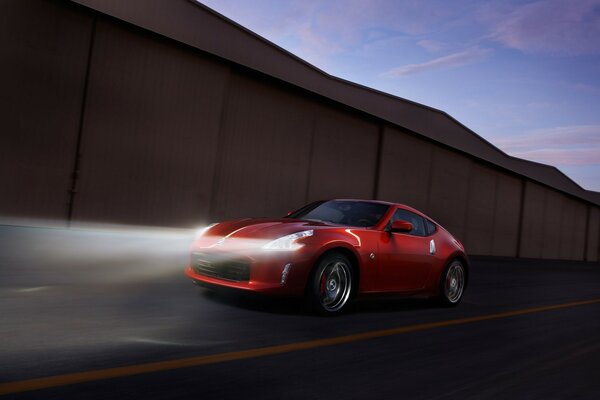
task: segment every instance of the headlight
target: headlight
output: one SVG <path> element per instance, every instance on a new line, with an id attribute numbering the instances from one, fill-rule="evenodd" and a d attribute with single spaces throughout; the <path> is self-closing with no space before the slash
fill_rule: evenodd
<path id="1" fill-rule="evenodd" d="M 300 248 L 304 245 L 297 242 L 299 239 L 312 236 L 314 232 L 313 230 L 307 230 L 305 231 L 299 232 L 282 237 L 272 241 L 261 247 L 266 250 L 293 251 Z"/>
<path id="2" fill-rule="evenodd" d="M 205 227 L 197 229 L 195 236 L 195 240 L 196 239 L 202 236 L 212 227 L 218 224 L 216 222 Z"/>

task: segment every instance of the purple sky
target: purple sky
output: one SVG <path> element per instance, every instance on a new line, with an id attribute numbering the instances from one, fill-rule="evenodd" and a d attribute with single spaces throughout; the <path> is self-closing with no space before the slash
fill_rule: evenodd
<path id="1" fill-rule="evenodd" d="M 479 0 L 431 1 L 403 0 L 200 0 L 206 5 L 302 58 L 330 74 L 443 110 L 509 154 L 556 166 L 586 189 L 600 191 L 600 0 L 483 1 Z"/>

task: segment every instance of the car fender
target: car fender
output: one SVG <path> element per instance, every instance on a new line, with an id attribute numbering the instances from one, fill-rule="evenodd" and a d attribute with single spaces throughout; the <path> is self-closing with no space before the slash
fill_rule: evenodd
<path id="1" fill-rule="evenodd" d="M 306 279 L 308 280 L 318 261 L 323 255 L 330 251 L 337 249 L 341 249 L 352 255 L 355 266 L 358 273 L 357 279 L 355 283 L 359 283 L 363 274 L 363 266 L 368 259 L 369 255 L 368 251 L 363 248 L 360 237 L 347 229 L 342 232 L 338 232 L 331 231 L 327 232 L 321 231 L 319 236 L 316 238 L 317 242 L 311 243 L 312 258 L 311 259 L 311 267 L 307 274 Z"/>
<path id="2" fill-rule="evenodd" d="M 456 249 L 450 253 L 444 258 L 444 262 L 440 263 L 437 267 L 429 280 L 427 287 L 427 291 L 433 295 L 437 295 L 440 285 L 440 280 L 443 272 L 448 264 L 457 258 L 463 261 L 465 267 L 466 275 L 465 284 L 465 288 L 468 283 L 469 277 L 469 262 L 468 258 L 464 252 L 460 250 Z"/>

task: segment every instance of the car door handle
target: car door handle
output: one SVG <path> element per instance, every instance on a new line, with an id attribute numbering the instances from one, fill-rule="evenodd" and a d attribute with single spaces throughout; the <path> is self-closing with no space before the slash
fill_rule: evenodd
<path id="1" fill-rule="evenodd" d="M 429 247 L 430 255 L 435 255 L 436 251 L 436 248 L 434 240 L 432 239 L 430 242 Z"/>

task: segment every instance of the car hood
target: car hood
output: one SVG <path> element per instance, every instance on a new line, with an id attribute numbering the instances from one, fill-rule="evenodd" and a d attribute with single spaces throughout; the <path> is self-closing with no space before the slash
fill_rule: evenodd
<path id="1" fill-rule="evenodd" d="M 277 219 L 270 219 L 262 218 L 260 219 L 246 219 L 222 222 L 215 225 L 206 230 L 201 236 L 196 238 L 192 247 L 196 250 L 209 249 L 225 251 L 252 249 L 258 248 L 267 243 L 278 238 L 301 231 L 311 230 L 332 229 L 337 228 L 337 226 L 315 221 L 309 221 L 285 218 Z"/>
<path id="2" fill-rule="evenodd" d="M 262 218 L 258 219 L 246 219 L 222 222 L 210 228 L 205 234 L 206 238 L 211 236 L 221 238 L 225 237 L 230 238 L 261 239 L 275 239 L 287 235 L 302 231 L 313 229 L 320 229 L 335 228 L 335 225 L 319 222 L 285 218 L 277 219 L 271 219 Z"/>

